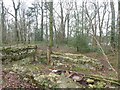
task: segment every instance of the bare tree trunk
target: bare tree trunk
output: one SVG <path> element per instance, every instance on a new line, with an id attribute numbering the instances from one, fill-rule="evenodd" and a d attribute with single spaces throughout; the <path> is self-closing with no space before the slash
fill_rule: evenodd
<path id="1" fill-rule="evenodd" d="M 50 37 L 49 38 L 49 44 L 48 48 L 47 53 L 48 64 L 52 63 L 51 62 L 51 56 L 53 43 L 53 1 L 51 1 L 50 3 L 49 1 L 50 10 L 49 23 L 50 23 L 49 26 Z"/>
<path id="2" fill-rule="evenodd" d="M 108 36 L 109 23 L 110 19 L 109 21 L 110 17 L 110 12 L 108 12 L 108 16 L 106 28 L 106 36 L 105 34 L 106 38 L 106 48 L 108 44 L 108 38 L 107 40 Z"/>
<path id="3" fill-rule="evenodd" d="M 86 13 L 86 14 L 89 20 L 89 24 L 91 27 L 94 37 L 92 37 L 92 44 L 95 48 L 96 46 L 96 42 L 94 38 L 95 37 L 96 39 L 96 25 L 95 28 L 93 22 L 92 24 L 93 19 L 96 19 L 96 13 L 97 15 L 96 9 L 95 9 L 95 13 L 93 17 L 92 17 L 89 15 L 87 7 L 85 5 Z M 97 4 L 94 4 L 95 8 L 96 8 L 97 8 L 96 5 Z M 86 32 L 89 33 L 91 31 Z M 95 22 L 96 24 L 96 21 Z"/>
<path id="4" fill-rule="evenodd" d="M 55 31 L 55 35 L 54 33 L 55 37 L 55 42 L 57 45 L 57 40 L 58 40 L 57 36 L 57 32 L 56 25 L 54 18 L 53 19 L 53 24 Z"/>
<path id="5" fill-rule="evenodd" d="M 30 44 L 30 33 L 31 25 L 29 20 L 28 23 L 28 30 L 27 31 L 28 35 L 27 39 L 28 37 L 28 44 Z"/>
<path id="6" fill-rule="evenodd" d="M 100 42 L 100 45 L 102 41 L 101 41 L 101 38 L 102 38 L 101 20 L 100 20 L 100 12 L 98 8 L 98 21 L 99 21 L 98 27 L 99 26 L 99 42 Z M 99 4 L 98 4 L 99 5 Z M 99 8 L 99 7 L 98 7 Z"/>
<path id="7" fill-rule="evenodd" d="M 41 40 L 41 36 L 40 31 L 38 27 L 38 20 L 39 10 L 37 5 L 38 5 L 40 4 L 36 4 L 34 5 L 35 15 L 36 24 L 35 27 L 35 41 L 40 41 Z M 43 27 L 43 26 L 42 25 L 42 27 Z"/>
<path id="8" fill-rule="evenodd" d="M 43 12 L 44 14 L 43 10 L 44 12 L 43 7 L 43 1 L 41 1 L 41 37 L 40 38 L 42 42 L 43 40 Z"/>
<path id="9" fill-rule="evenodd" d="M 18 45 L 19 41 L 19 35 L 18 27 L 17 23 L 18 25 L 17 13 L 20 7 L 20 2 L 18 2 L 17 8 L 14 1 L 15 0 L 12 0 L 13 4 L 14 11 L 15 13 L 15 32 L 16 30 L 15 36 L 15 40 L 17 43 Z"/>
<path id="10" fill-rule="evenodd" d="M 48 23 L 47 19 L 48 15 L 47 14 L 47 9 L 46 11 L 46 41 L 48 41 L 48 26 L 47 21 Z"/>
<path id="11" fill-rule="evenodd" d="M 67 42 L 68 44 L 69 36 L 69 31 L 70 33 L 69 28 L 69 21 L 70 23 L 69 12 L 67 15 Z"/>
<path id="12" fill-rule="evenodd" d="M 18 23 L 17 16 L 17 11 L 15 9 L 15 25 L 16 35 L 17 36 L 15 37 L 18 45 L 19 41 L 19 35 L 18 28 L 16 27 L 18 27 L 17 23 L 18 25 L 17 21 Z"/>
<path id="13" fill-rule="evenodd" d="M 118 1 L 118 33 L 119 31 L 118 40 L 118 80 L 120 80 L 120 1 Z M 119 88 L 120 90 L 120 85 Z"/>
<path id="14" fill-rule="evenodd" d="M 46 42 L 48 42 L 48 2 L 45 0 L 45 11 L 46 23 L 46 30 L 45 34 L 46 38 Z"/>
<path id="15" fill-rule="evenodd" d="M 84 32 L 84 30 L 83 32 L 84 28 L 84 0 L 82 3 L 82 36 Z"/>
<path id="16" fill-rule="evenodd" d="M 2 43 L 5 44 L 6 42 L 6 33 L 5 20 L 5 14 L 3 2 L 2 0 L 2 8 L 1 19 L 2 23 L 1 21 L 2 27 Z"/>
<path id="17" fill-rule="evenodd" d="M 93 29 L 94 33 L 94 37 L 96 38 L 97 28 L 97 16 L 95 14 L 94 25 L 94 31 Z M 97 45 L 97 44 L 95 40 L 94 39 L 93 37 L 93 45 L 96 49 Z M 97 12 L 97 8 L 96 7 L 94 11 L 95 11 L 96 14 Z"/>
<path id="18" fill-rule="evenodd" d="M 99 27 L 99 32 L 100 30 L 99 35 L 99 41 L 101 45 L 102 41 L 102 37 L 103 31 L 102 31 L 104 19 L 106 12 L 106 4 L 104 2 L 104 7 L 103 12 L 102 19 L 100 19 L 100 12 L 99 7 L 100 9 L 99 4 L 98 2 L 98 15 Z"/>
<path id="19" fill-rule="evenodd" d="M 85 13 L 85 28 L 87 37 L 89 37 L 89 28 L 87 24 L 87 16 Z M 86 13 L 86 11 L 84 12 Z"/>
<path id="20" fill-rule="evenodd" d="M 36 20 L 35 33 L 35 41 L 39 41 L 40 38 L 38 37 L 40 36 L 38 28 L 38 15 L 36 14 L 35 16 Z"/>
<path id="21" fill-rule="evenodd" d="M 60 26 L 61 30 L 60 28 L 61 31 L 59 32 L 62 32 L 62 36 L 60 37 L 62 37 L 62 41 L 64 41 L 65 37 L 65 31 L 64 22 L 63 9 L 62 2 L 60 1 L 61 14 L 61 28 Z"/>
<path id="22" fill-rule="evenodd" d="M 115 11 L 114 4 L 113 0 L 110 2 L 112 17 L 111 24 L 111 42 L 110 40 L 112 48 L 115 49 Z"/>
<path id="23" fill-rule="evenodd" d="M 25 9 L 23 12 L 23 36 L 24 34 L 23 39 L 24 45 L 26 42 L 27 30 L 26 26 L 25 13 Z"/>

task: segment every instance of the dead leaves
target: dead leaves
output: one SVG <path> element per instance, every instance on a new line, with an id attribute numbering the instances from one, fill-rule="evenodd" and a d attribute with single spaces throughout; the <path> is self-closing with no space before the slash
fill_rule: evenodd
<path id="1" fill-rule="evenodd" d="M 10 71 L 10 72 L 3 71 L 3 79 L 4 83 L 3 84 L 3 88 L 8 88 L 6 87 L 13 88 L 33 88 L 35 87 L 30 84 L 23 81 L 19 76 L 19 75 L 14 72 Z"/>

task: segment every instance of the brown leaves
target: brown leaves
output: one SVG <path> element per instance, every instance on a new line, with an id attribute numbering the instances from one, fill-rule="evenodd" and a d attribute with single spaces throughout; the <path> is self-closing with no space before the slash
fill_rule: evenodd
<path id="1" fill-rule="evenodd" d="M 3 82 L 3 88 L 9 87 L 10 88 L 33 88 L 35 87 L 30 84 L 23 81 L 20 77 L 18 77 L 20 76 L 15 73 L 11 71 L 9 72 L 5 72 L 4 70 L 3 75 L 4 84 Z"/>

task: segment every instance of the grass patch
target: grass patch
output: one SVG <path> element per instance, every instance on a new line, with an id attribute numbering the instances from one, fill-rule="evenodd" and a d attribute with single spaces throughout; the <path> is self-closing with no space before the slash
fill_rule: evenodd
<path id="1" fill-rule="evenodd" d="M 48 65 L 47 64 L 47 59 L 43 58 L 39 58 L 38 61 L 42 64 Z"/>

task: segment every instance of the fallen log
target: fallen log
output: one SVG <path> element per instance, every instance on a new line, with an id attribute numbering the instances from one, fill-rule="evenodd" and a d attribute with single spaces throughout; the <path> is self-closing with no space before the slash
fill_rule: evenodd
<path id="1" fill-rule="evenodd" d="M 37 46 L 28 46 L 26 47 L 22 47 L 24 48 L 18 47 L 14 48 L 8 47 L 3 47 L 3 49 L 1 50 L 2 56 L 2 60 L 4 64 L 5 60 L 6 62 L 10 61 L 14 61 L 24 59 L 24 58 L 32 56 L 35 61 L 37 50 Z"/>
<path id="2" fill-rule="evenodd" d="M 109 78 L 104 77 L 96 75 L 87 75 L 84 77 L 89 78 L 100 81 L 108 82 L 112 84 L 118 85 L 119 86 L 120 85 L 120 81 L 115 79 Z"/>
<path id="3" fill-rule="evenodd" d="M 81 54 L 79 55 L 80 54 L 77 55 L 76 53 L 74 57 L 74 54 L 64 53 L 65 54 L 60 53 L 56 52 L 58 53 L 54 52 L 51 56 L 53 59 L 58 60 L 63 60 L 69 62 L 75 63 L 78 64 L 90 64 L 92 66 L 96 68 L 96 70 L 101 70 L 103 68 L 103 64 L 101 63 L 96 59 L 90 58 L 85 56 L 81 56 Z M 73 56 L 70 56 L 71 55 Z"/>

